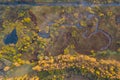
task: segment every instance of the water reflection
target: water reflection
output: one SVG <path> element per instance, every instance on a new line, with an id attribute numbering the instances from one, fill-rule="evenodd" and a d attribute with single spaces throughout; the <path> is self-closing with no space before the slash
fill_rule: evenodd
<path id="1" fill-rule="evenodd" d="M 83 27 L 79 24 L 81 23 L 77 23 L 76 26 L 78 29 L 83 29 Z"/>
<path id="2" fill-rule="evenodd" d="M 38 33 L 39 36 L 43 38 L 50 38 L 50 25 L 49 27 L 49 31 L 47 32 L 46 32 L 43 30 L 39 32 Z"/>
<path id="3" fill-rule="evenodd" d="M 12 32 L 5 36 L 4 40 L 3 40 L 6 45 L 9 44 L 16 44 L 18 40 L 18 38 L 16 28 L 12 30 Z"/>
<path id="4" fill-rule="evenodd" d="M 48 33 L 44 31 L 40 31 L 42 32 L 38 32 L 38 35 L 43 38 L 50 38 L 50 33 L 48 31 Z"/>

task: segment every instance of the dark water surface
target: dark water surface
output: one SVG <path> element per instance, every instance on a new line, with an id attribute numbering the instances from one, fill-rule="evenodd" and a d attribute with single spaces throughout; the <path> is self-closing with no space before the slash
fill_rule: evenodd
<path id="1" fill-rule="evenodd" d="M 103 7 L 112 6 L 120 6 L 120 2 L 114 3 L 116 2 L 112 3 L 103 3 L 105 4 L 99 3 L 100 4 L 95 3 L 91 3 L 87 1 L 80 1 L 66 2 L 61 1 L 63 2 L 44 2 L 46 1 L 40 2 L 41 1 L 37 2 L 33 2 L 25 1 L 19 1 L 9 2 L 5 1 L 7 2 L 0 2 L 0 5 L 7 5 L 11 6 L 14 5 L 12 6 L 20 5 L 24 5 L 37 6 L 80 6 L 80 5 L 85 7 L 89 7 L 100 6 L 105 6 Z"/>
<path id="2" fill-rule="evenodd" d="M 16 29 L 13 29 L 12 32 L 5 36 L 4 41 L 5 44 L 16 44 L 18 40 L 17 32 Z"/>

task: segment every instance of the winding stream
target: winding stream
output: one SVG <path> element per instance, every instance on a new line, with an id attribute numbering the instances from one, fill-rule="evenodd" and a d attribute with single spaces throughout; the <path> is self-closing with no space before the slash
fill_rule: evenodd
<path id="1" fill-rule="evenodd" d="M 108 40 L 108 44 L 100 49 L 100 50 L 104 50 L 108 48 L 111 44 L 112 42 L 112 38 L 110 34 L 101 29 L 99 29 L 98 25 L 99 27 L 99 18 L 95 16 L 97 15 L 90 15 L 92 14 L 88 15 L 88 17 L 89 19 L 93 17 L 96 17 L 98 20 L 95 27 L 96 27 L 94 33 L 93 31 L 90 35 L 89 33 L 89 36 L 87 36 L 85 35 L 89 32 L 88 31 L 87 29 L 82 35 L 82 37 L 86 39 L 90 38 L 94 35 L 95 35 L 100 32 L 100 33 L 104 34 L 107 38 Z"/>
<path id="2" fill-rule="evenodd" d="M 47 2 L 37 3 L 33 2 L 35 3 L 29 2 L 22 2 L 18 1 L 20 2 L 14 1 L 16 2 L 0 2 L 0 5 L 6 5 L 11 6 L 24 5 L 39 6 L 78 6 L 89 7 L 102 6 L 100 7 L 114 6 L 120 6 L 120 3 L 116 3 L 102 4 L 93 4 L 85 1 L 77 2 Z M 87 36 L 86 35 L 88 32 L 88 30 L 87 30 L 82 34 L 83 38 L 87 39 L 92 37 L 92 36 L 97 34 L 95 33 L 99 33 L 99 32 L 105 35 L 108 39 L 108 44 L 100 49 L 100 50 L 104 50 L 108 48 L 111 44 L 112 43 L 112 39 L 111 35 L 103 30 L 99 29 L 98 25 L 99 27 L 99 18 L 95 15 L 89 14 L 88 17 L 88 19 L 91 19 L 92 17 L 96 17 L 98 20 L 95 27 L 95 31 L 90 34 Z M 81 30 L 83 28 L 81 27 L 80 27 L 79 23 L 78 26 Z"/>

